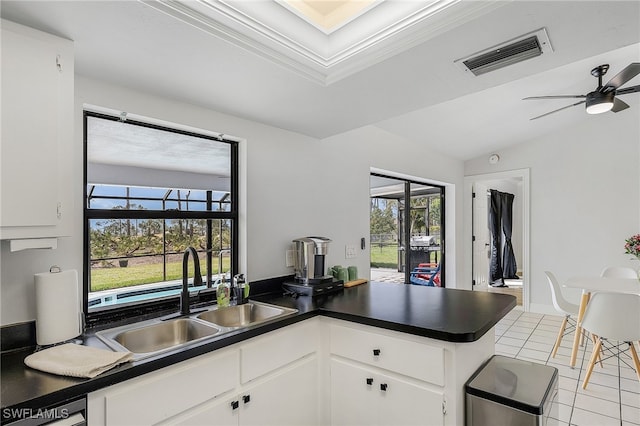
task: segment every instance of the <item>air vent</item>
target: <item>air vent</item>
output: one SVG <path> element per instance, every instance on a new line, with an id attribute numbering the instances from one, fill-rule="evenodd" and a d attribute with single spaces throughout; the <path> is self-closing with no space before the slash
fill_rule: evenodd
<path id="1" fill-rule="evenodd" d="M 466 72 L 470 72 L 476 76 L 542 55 L 544 53 L 549 53 L 553 51 L 545 30 L 544 28 L 532 33 L 526 34 L 517 38 L 474 54 L 466 58 L 458 59 L 454 62 Z"/>

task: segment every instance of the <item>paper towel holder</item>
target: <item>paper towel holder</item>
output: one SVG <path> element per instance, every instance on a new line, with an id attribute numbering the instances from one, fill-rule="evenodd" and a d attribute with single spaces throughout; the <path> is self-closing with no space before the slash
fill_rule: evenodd
<path id="1" fill-rule="evenodd" d="M 52 346 L 69 342 L 77 343 L 82 341 L 82 334 L 84 330 L 84 316 L 80 304 L 78 279 L 76 270 L 64 270 L 57 265 L 52 265 L 47 273 L 34 274 L 35 288 L 36 314 L 36 351 Z"/>

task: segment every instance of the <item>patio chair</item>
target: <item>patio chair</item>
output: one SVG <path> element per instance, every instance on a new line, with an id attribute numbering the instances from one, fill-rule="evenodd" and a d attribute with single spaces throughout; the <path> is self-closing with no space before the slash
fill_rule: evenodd
<path id="1" fill-rule="evenodd" d="M 414 269 L 410 274 L 410 279 L 411 283 L 416 285 L 431 286 L 440 286 L 440 273 L 441 265 L 439 264 L 434 268 L 430 266 L 426 267 L 420 265 Z"/>

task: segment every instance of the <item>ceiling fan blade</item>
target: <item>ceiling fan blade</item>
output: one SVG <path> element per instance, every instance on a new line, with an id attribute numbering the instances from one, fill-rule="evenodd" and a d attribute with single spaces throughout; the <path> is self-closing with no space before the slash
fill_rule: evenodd
<path id="1" fill-rule="evenodd" d="M 587 101 L 582 101 L 566 106 L 562 108 L 557 109 L 539 116 L 534 117 L 529 120 L 535 120 L 549 115 L 566 109 L 582 104 L 583 104 Z"/>
<path id="2" fill-rule="evenodd" d="M 640 92 L 640 85 L 636 85 L 638 86 L 633 86 L 617 90 L 616 92 L 616 96 L 618 95 L 622 95 L 630 93 Z"/>
<path id="3" fill-rule="evenodd" d="M 582 98 L 586 98 L 586 95 L 553 95 L 551 96 L 541 96 L 527 97 L 522 99 L 524 100 L 528 100 L 547 99 L 561 99 L 574 98 L 578 99 Z"/>
<path id="4" fill-rule="evenodd" d="M 629 108 L 629 105 L 623 101 L 617 98 L 614 98 L 614 102 L 613 106 L 611 110 L 613 112 L 618 112 L 626 109 Z"/>
<path id="5" fill-rule="evenodd" d="M 615 76 L 605 85 L 604 85 L 600 91 L 602 92 L 612 90 L 610 88 L 617 89 L 640 73 L 640 63 L 631 63 Z"/>

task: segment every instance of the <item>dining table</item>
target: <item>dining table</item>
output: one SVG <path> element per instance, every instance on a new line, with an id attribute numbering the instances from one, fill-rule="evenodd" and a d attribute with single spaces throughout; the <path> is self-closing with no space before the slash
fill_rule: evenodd
<path id="1" fill-rule="evenodd" d="M 585 277 L 570 277 L 563 285 L 563 287 L 581 289 L 582 291 L 579 307 L 578 317 L 570 361 L 570 365 L 573 369 L 575 365 L 582 332 L 581 323 L 589 301 L 592 292 L 614 292 L 634 294 L 640 294 L 640 280 L 635 278 L 621 278 L 593 276 Z"/>

